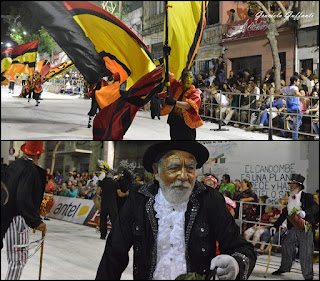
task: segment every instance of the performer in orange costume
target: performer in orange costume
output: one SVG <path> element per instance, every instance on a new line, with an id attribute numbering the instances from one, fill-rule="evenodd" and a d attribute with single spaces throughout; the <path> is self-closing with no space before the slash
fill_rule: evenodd
<path id="1" fill-rule="evenodd" d="M 166 98 L 165 103 L 161 111 L 161 115 L 165 115 L 169 114 L 168 120 L 167 122 L 170 126 L 170 132 L 171 140 L 196 140 L 196 129 L 204 124 L 199 114 L 199 110 L 201 106 L 201 98 L 199 90 L 192 85 L 193 77 L 191 70 L 185 69 L 182 73 L 180 81 L 176 80 L 172 75 L 170 78 L 170 96 Z"/>
<path id="2" fill-rule="evenodd" d="M 35 71 L 33 77 L 32 83 L 33 93 L 33 97 L 36 101 L 36 106 L 38 106 L 40 102 L 39 103 L 41 92 L 42 94 L 43 88 L 42 90 L 42 85 L 44 82 L 39 72 L 37 71 Z"/>

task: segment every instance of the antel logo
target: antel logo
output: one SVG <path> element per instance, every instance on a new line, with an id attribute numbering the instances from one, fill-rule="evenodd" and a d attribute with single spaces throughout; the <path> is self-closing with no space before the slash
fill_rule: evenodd
<path id="1" fill-rule="evenodd" d="M 71 202 L 68 206 L 68 204 L 65 204 L 59 203 L 57 207 L 53 212 L 54 214 L 59 215 L 70 217 L 74 217 L 75 215 L 80 216 L 87 214 L 90 209 L 89 206 L 82 206 L 80 209 L 81 203 L 73 205 Z"/>

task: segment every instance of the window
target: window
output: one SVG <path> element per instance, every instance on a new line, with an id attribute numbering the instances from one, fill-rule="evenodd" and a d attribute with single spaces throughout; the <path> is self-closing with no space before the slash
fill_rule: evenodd
<path id="1" fill-rule="evenodd" d="M 206 13 L 207 21 L 207 25 L 211 25 L 214 24 L 219 23 L 219 1 L 209 1 L 209 3 L 207 7 L 207 15 Z"/>

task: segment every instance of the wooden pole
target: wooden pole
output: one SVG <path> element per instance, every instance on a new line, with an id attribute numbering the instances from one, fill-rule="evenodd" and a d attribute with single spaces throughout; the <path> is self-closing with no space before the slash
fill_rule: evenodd
<path id="1" fill-rule="evenodd" d="M 44 233 L 42 230 L 42 239 L 43 239 L 41 243 L 41 247 L 40 258 L 39 273 L 39 279 L 37 280 L 41 280 L 42 264 L 43 255 L 44 239 Z"/>
<path id="2" fill-rule="evenodd" d="M 268 260 L 266 269 L 264 277 L 265 279 L 267 276 L 267 274 L 270 262 L 271 254 L 272 247 L 273 241 L 273 237 L 272 235 L 270 242 L 270 246 L 268 252 Z"/>

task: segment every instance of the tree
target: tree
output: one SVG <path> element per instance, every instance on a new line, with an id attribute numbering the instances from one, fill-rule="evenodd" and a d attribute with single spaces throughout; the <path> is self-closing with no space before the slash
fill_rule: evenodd
<path id="1" fill-rule="evenodd" d="M 266 35 L 269 42 L 272 54 L 274 65 L 275 91 L 280 90 L 281 84 L 281 65 L 278 51 L 277 36 L 279 35 L 278 30 L 279 28 L 289 21 L 289 17 L 284 16 L 291 12 L 295 1 L 289 1 L 288 8 L 285 8 L 281 1 L 249 1 L 247 5 L 257 5 L 267 16 L 268 24 L 266 32 Z M 280 8 L 279 12 L 283 15 L 280 17 L 275 17 L 274 14 L 276 4 Z"/>
<path id="2" fill-rule="evenodd" d="M 55 159 L 56 153 L 58 149 L 58 148 L 62 142 L 63 141 L 58 141 L 55 145 L 54 149 L 52 153 L 52 157 L 51 170 L 52 176 L 53 174 L 55 162 Z"/>
<path id="3" fill-rule="evenodd" d="M 26 1 L 10 1 L 11 8 L 10 11 L 10 17 L 4 19 L 9 25 L 9 29 L 6 35 L 10 35 L 11 39 L 17 43 L 21 44 L 37 40 L 40 40 L 38 47 L 38 53 L 46 53 L 50 54 L 55 47 L 57 45 L 55 41 L 48 33 L 40 24 L 35 17 L 31 17 L 28 9 L 26 5 Z"/>
<path id="4" fill-rule="evenodd" d="M 120 19 L 128 14 L 129 10 L 129 2 L 131 1 L 99 1 L 99 5 L 104 9 L 111 13 Z M 121 12 L 121 16 L 120 14 Z"/>

